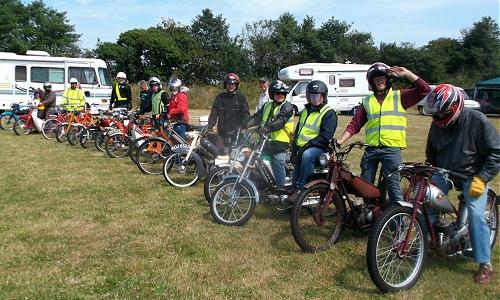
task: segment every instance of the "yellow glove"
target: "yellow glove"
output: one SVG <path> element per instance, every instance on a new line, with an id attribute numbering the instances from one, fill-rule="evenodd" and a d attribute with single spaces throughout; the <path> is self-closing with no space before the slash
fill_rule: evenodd
<path id="1" fill-rule="evenodd" d="M 475 175 L 477 176 L 474 176 L 471 182 L 469 193 L 471 197 L 477 198 L 483 194 L 485 190 L 486 183 L 484 179 L 479 176 Z"/>

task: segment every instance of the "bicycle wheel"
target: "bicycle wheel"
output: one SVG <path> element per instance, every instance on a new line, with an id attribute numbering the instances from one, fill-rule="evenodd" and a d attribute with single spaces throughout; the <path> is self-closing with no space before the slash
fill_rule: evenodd
<path id="1" fill-rule="evenodd" d="M 216 223 L 231 226 L 241 226 L 248 222 L 255 210 L 256 206 L 256 196 L 250 185 L 245 181 L 238 183 L 235 177 L 223 181 L 214 191 L 210 200 L 210 212 Z"/>
<path id="2" fill-rule="evenodd" d="M 43 136 L 47 139 L 50 139 L 55 138 L 57 126 L 61 124 L 61 122 L 56 119 L 47 119 L 42 125 L 42 132 Z"/>
<path id="3" fill-rule="evenodd" d="M 424 227 L 425 223 L 419 215 L 411 228 L 409 228 L 412 218 L 412 208 L 395 205 L 384 211 L 375 222 L 368 239 L 367 250 L 367 265 L 370 276 L 374 284 L 383 292 L 396 292 L 409 289 L 417 282 L 425 265 L 426 255 L 426 247 Z"/>
<path id="4" fill-rule="evenodd" d="M 187 153 L 173 153 L 167 157 L 163 165 L 163 174 L 166 181 L 170 184 L 174 186 L 181 187 L 187 187 L 192 185 L 196 183 L 198 179 L 202 177 L 204 170 L 203 162 L 197 153 L 192 153 L 190 159 L 186 160 Z"/>
<path id="5" fill-rule="evenodd" d="M 104 130 L 105 131 L 100 131 L 96 136 L 94 141 L 94 145 L 97 150 L 101 152 L 105 152 L 105 142 L 107 139 L 108 132 Z"/>
<path id="6" fill-rule="evenodd" d="M 58 125 L 57 124 L 56 131 L 56 135 L 55 133 L 56 140 L 60 143 L 64 143 L 64 141 L 66 140 L 65 137 L 66 133 L 65 135 L 66 128 L 68 124 L 66 123 L 62 123 Z"/>
<path id="7" fill-rule="evenodd" d="M 80 136 L 81 132 L 86 128 L 83 125 L 79 124 L 72 124 L 67 133 L 66 134 L 66 138 L 69 144 L 74 145 L 76 145 L 80 140 Z"/>
<path id="8" fill-rule="evenodd" d="M 152 138 L 149 136 L 143 136 L 139 138 L 133 141 L 133 142 L 130 146 L 129 156 L 133 163 L 137 165 L 137 161 L 138 149 L 146 139 Z"/>
<path id="9" fill-rule="evenodd" d="M 116 133 L 107 137 L 105 144 L 105 150 L 107 154 L 111 157 L 116 158 L 127 156 L 130 148 L 129 147 L 131 141 L 129 137 L 121 133 Z"/>
<path id="10" fill-rule="evenodd" d="M 498 225 L 499 221 L 498 210 L 498 204 L 496 198 L 497 198 L 495 194 L 492 190 L 488 190 L 488 197 L 487 202 L 485 208 L 485 216 L 486 222 L 490 230 L 490 245 L 493 250 L 498 233 Z"/>
<path id="11" fill-rule="evenodd" d="M 0 117 L 0 129 L 5 130 L 12 130 L 16 122 L 16 118 L 11 114 L 5 114 L 1 116 Z"/>
<path id="12" fill-rule="evenodd" d="M 25 119 L 20 119 L 14 124 L 13 128 L 13 132 L 14 131 L 16 135 L 26 135 L 30 133 L 31 131 L 31 129 L 26 127 L 27 120 Z"/>
<path id="13" fill-rule="evenodd" d="M 335 243 L 338 239 L 344 227 L 345 209 L 342 199 L 339 194 L 335 192 L 328 207 L 320 209 L 320 205 L 325 202 L 329 187 L 327 184 L 317 184 L 303 191 L 298 195 L 290 216 L 290 222 L 293 236 L 295 241 L 304 252 L 316 252 L 325 250 Z"/>
<path id="14" fill-rule="evenodd" d="M 137 165 L 142 172 L 146 174 L 157 175 L 161 175 L 163 171 L 163 165 L 167 158 L 171 153 L 170 145 L 164 140 L 159 138 L 149 138 L 142 141 L 141 145 L 137 149 L 136 156 L 135 160 Z"/>
<path id="15" fill-rule="evenodd" d="M 209 173 L 205 179 L 204 184 L 204 195 L 207 202 L 210 202 L 210 199 L 213 192 L 222 182 L 224 178 L 224 177 L 228 175 L 230 171 L 230 167 L 226 166 L 221 167 L 217 166 L 216 165 Z"/>
<path id="16" fill-rule="evenodd" d="M 87 149 L 91 143 L 93 144 L 97 134 L 99 133 L 99 129 L 96 127 L 88 127 L 90 128 L 86 128 L 81 132 L 79 140 L 80 140 L 80 144 L 83 148 Z"/>

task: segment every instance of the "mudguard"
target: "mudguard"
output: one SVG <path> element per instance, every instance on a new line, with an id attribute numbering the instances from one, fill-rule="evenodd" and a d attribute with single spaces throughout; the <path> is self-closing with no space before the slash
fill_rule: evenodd
<path id="1" fill-rule="evenodd" d="M 244 181 L 251 187 L 254 194 L 255 200 L 256 198 L 256 203 L 259 203 L 260 199 L 259 193 L 255 185 L 251 180 L 247 179 L 243 179 L 243 181 Z M 241 176 L 237 175 L 229 175 L 224 178 L 224 181 L 229 180 L 233 180 L 235 181 Z"/>
<path id="2" fill-rule="evenodd" d="M 400 201 L 402 200 L 398 201 L 397 200 L 396 204 L 401 206 L 408 207 L 412 209 L 413 209 L 413 205 L 410 203 L 406 201 Z M 419 208 L 417 213 L 422 214 L 422 212 Z"/>
<path id="3" fill-rule="evenodd" d="M 323 184 L 330 185 L 330 182 L 324 179 L 319 179 L 311 181 L 304 185 L 304 189 L 307 189 L 314 185 L 319 184 Z"/>

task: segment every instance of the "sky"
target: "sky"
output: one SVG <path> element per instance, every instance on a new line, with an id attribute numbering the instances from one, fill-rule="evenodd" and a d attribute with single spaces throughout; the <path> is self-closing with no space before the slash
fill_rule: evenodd
<path id="1" fill-rule="evenodd" d="M 226 0 L 197 1 L 191 0 L 117 0 L 113 1 L 103 0 L 74 0 L 70 1 L 54 0 L 43 0 L 46 5 L 60 11 L 66 11 L 69 24 L 75 25 L 76 33 L 81 34 L 80 47 L 90 49 L 95 48 L 98 38 L 103 42 L 116 42 L 120 33 L 136 28 L 146 29 L 161 22 L 161 18 L 172 19 L 184 25 L 190 25 L 197 15 L 205 8 L 211 9 L 215 16 L 221 14 L 230 26 L 230 35 L 234 36 L 241 33 L 246 23 L 267 19 L 277 19 L 283 12 L 289 12 L 301 23 L 306 15 L 315 18 L 317 28 L 332 17 L 350 24 L 354 30 L 371 33 L 377 46 L 381 42 L 410 42 L 418 46 L 422 46 L 435 39 L 442 37 L 461 38 L 460 30 L 470 28 L 485 16 L 491 16 L 498 24 L 500 12 L 499 0 L 363 0 L 283 0 L 279 1 L 265 0 L 230 1 Z M 32 1 L 21 1 L 27 3 Z"/>

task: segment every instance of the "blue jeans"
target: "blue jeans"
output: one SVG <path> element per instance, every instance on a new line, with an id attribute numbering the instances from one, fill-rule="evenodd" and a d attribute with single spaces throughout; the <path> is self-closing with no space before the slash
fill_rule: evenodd
<path id="1" fill-rule="evenodd" d="M 173 126 L 173 130 L 180 136 L 184 139 L 185 139 L 186 124 L 177 124 Z"/>
<path id="2" fill-rule="evenodd" d="M 314 173 L 314 169 L 315 165 L 318 160 L 320 155 L 325 152 L 322 148 L 313 147 L 304 151 L 301 157 L 299 157 L 298 161 L 293 174 L 293 182 L 298 189 L 302 189 L 307 182 L 308 177 Z"/>
<path id="3" fill-rule="evenodd" d="M 398 171 L 389 177 L 387 176 L 395 171 L 396 171 L 401 162 L 401 152 L 400 148 L 392 147 L 379 148 L 375 147 L 367 147 L 361 161 L 360 166 L 362 171 L 360 177 L 374 184 L 379 162 L 381 163 L 383 172 L 382 172 L 386 183 L 390 205 L 403 200 L 403 197 L 400 186 L 400 176 Z"/>
<path id="4" fill-rule="evenodd" d="M 286 153 L 282 152 L 283 153 L 277 153 L 273 155 L 272 154 L 271 164 L 275 179 L 277 187 L 282 188 L 284 188 L 285 184 L 286 172 L 285 163 L 286 157 Z"/>

